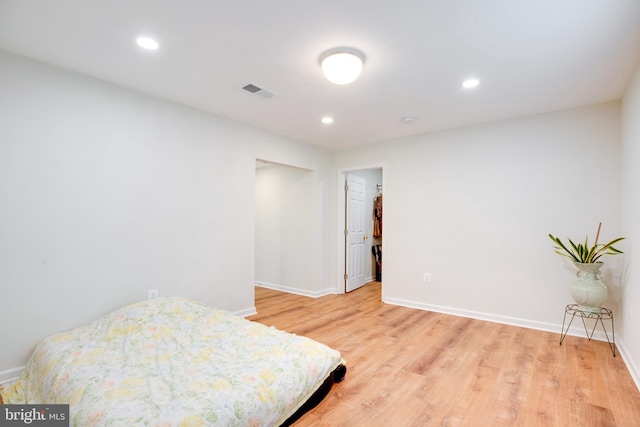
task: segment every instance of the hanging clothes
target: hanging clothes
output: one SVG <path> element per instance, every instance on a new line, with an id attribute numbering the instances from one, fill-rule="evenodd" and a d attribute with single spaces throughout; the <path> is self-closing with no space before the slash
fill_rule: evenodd
<path id="1" fill-rule="evenodd" d="M 378 194 L 374 200 L 373 215 L 373 238 L 378 239 L 382 238 L 382 194 Z"/>
<path id="2" fill-rule="evenodd" d="M 381 282 L 382 263 L 382 256 L 381 245 L 375 245 L 371 247 L 374 258 L 375 258 L 376 266 L 375 280 L 379 282 Z"/>

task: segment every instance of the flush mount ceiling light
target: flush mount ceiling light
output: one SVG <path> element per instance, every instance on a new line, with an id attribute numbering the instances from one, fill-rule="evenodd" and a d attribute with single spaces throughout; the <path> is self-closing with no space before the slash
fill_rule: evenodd
<path id="1" fill-rule="evenodd" d="M 330 124 L 334 122 L 334 119 L 331 117 L 326 116 L 328 117 L 322 117 L 321 122 L 324 124 Z"/>
<path id="2" fill-rule="evenodd" d="M 357 79 L 361 72 L 365 57 L 363 53 L 358 49 L 347 47 L 340 47 L 327 50 L 320 57 L 320 61 L 323 72 L 326 78 L 332 83 L 340 85 L 348 84 Z"/>
<path id="3" fill-rule="evenodd" d="M 138 37 L 136 40 L 137 44 L 141 47 L 150 50 L 155 50 L 159 47 L 158 43 L 154 40 L 147 37 Z"/>
<path id="4" fill-rule="evenodd" d="M 473 88 L 479 85 L 479 80 L 475 79 L 468 79 L 463 82 L 462 85 L 465 88 Z"/>

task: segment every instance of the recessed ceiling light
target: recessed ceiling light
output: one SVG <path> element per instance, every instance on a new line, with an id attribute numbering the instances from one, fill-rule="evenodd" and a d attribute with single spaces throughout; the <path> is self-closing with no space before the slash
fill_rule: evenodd
<path id="1" fill-rule="evenodd" d="M 414 122 L 417 118 L 417 116 L 413 115 L 410 115 L 402 117 L 401 122 L 406 124 Z"/>
<path id="2" fill-rule="evenodd" d="M 321 120 L 323 124 L 330 124 L 334 122 L 334 119 L 331 117 L 323 117 Z"/>
<path id="3" fill-rule="evenodd" d="M 140 37 L 136 39 L 137 44 L 141 47 L 150 50 L 154 50 L 158 49 L 159 45 L 158 44 L 155 40 L 145 37 Z"/>
<path id="4" fill-rule="evenodd" d="M 479 85 L 479 80 L 475 79 L 468 79 L 463 82 L 462 85 L 465 88 L 471 88 L 475 87 Z"/>

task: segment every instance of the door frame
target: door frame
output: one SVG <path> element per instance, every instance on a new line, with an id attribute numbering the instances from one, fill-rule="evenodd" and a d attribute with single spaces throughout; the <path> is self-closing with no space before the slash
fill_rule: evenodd
<path id="1" fill-rule="evenodd" d="M 346 281 L 344 277 L 346 265 L 345 238 L 344 232 L 346 225 L 345 215 L 346 211 L 345 197 L 346 193 L 344 187 L 347 173 L 354 173 L 361 170 L 374 169 L 381 169 L 382 181 L 383 190 L 385 187 L 385 167 L 384 163 L 377 163 L 360 166 L 356 166 L 338 169 L 338 183 L 337 187 L 338 203 L 338 225 L 337 229 L 338 243 L 338 269 L 336 279 L 338 294 L 346 294 Z M 384 301 L 384 282 L 385 270 L 383 267 L 382 274 L 382 293 L 381 297 Z M 385 240 L 383 237 L 382 244 L 382 253 L 385 254 Z M 383 220 L 382 235 L 385 236 L 385 223 Z M 383 197 L 383 213 L 384 211 L 384 199 Z"/>

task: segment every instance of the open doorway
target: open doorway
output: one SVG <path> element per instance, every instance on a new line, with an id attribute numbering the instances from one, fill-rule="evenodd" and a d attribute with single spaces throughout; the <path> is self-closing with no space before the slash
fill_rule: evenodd
<path id="1" fill-rule="evenodd" d="M 316 276 L 317 241 L 314 233 L 309 231 L 314 229 L 313 223 L 316 213 L 315 177 L 312 170 L 260 160 L 256 160 L 255 189 L 255 250 L 254 281 L 256 285 L 285 292 L 313 296 L 315 292 Z"/>
<path id="2" fill-rule="evenodd" d="M 340 171 L 339 231 L 341 235 L 340 244 L 340 270 L 343 275 L 343 292 L 348 292 L 354 290 L 363 285 L 374 282 L 382 282 L 383 238 L 382 230 L 383 200 L 383 166 L 374 167 L 344 170 Z"/>

